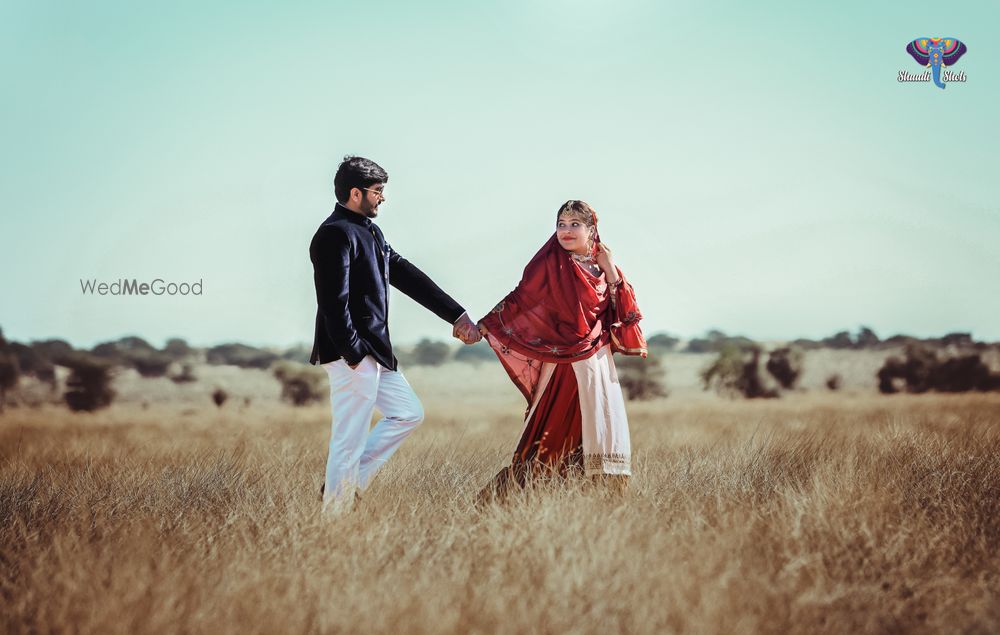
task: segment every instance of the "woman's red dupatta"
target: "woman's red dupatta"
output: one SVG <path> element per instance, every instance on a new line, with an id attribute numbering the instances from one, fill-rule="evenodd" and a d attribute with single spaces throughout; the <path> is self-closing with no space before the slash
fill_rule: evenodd
<path id="1" fill-rule="evenodd" d="M 554 233 L 526 266 L 520 283 L 479 322 L 488 329 L 487 340 L 530 406 L 543 362 L 568 363 L 587 358 L 610 342 L 613 352 L 646 357 L 646 343 L 638 323 L 642 317 L 637 305 L 633 288 L 618 269 L 621 282 L 617 287 L 615 301 L 611 302 L 604 274 L 596 277 L 575 262 L 570 253 L 561 247 Z"/>

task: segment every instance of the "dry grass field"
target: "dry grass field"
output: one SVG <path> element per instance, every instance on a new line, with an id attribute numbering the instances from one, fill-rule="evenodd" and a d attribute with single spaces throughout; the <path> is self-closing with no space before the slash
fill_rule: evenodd
<path id="1" fill-rule="evenodd" d="M 246 405 L 235 399 L 218 410 L 206 400 L 196 404 L 124 401 L 98 413 L 75 415 L 56 407 L 9 409 L 0 419 L 0 629 L 4 632 L 376 633 L 807 632 L 1000 632 L 1000 396 L 893 396 L 807 392 L 760 403 L 680 396 L 629 405 L 635 453 L 632 491 L 624 498 L 584 481 L 544 484 L 502 506 L 476 509 L 474 494 L 507 459 L 519 435 L 520 398 L 491 365 L 448 376 L 428 371 L 407 373 L 424 401 L 429 417 L 380 475 L 355 513 L 332 521 L 320 516 L 318 496 L 329 429 L 327 406 L 293 409 L 270 400 Z"/>

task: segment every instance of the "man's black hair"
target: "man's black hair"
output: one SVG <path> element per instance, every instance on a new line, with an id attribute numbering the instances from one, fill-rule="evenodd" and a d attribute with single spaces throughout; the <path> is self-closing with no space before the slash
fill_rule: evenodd
<path id="1" fill-rule="evenodd" d="M 373 161 L 362 157 L 347 155 L 339 166 L 334 179 L 335 193 L 337 199 L 342 205 L 348 201 L 352 188 L 362 189 L 371 187 L 377 184 L 385 184 L 388 180 L 388 174 L 383 168 Z"/>

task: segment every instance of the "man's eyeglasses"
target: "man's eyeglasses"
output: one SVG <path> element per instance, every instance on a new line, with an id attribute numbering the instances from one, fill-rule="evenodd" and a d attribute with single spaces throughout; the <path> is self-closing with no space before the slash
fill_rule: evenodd
<path id="1" fill-rule="evenodd" d="M 374 193 L 381 199 L 384 201 L 386 200 L 385 196 L 382 190 L 378 189 L 365 188 L 361 188 L 362 190 Z"/>

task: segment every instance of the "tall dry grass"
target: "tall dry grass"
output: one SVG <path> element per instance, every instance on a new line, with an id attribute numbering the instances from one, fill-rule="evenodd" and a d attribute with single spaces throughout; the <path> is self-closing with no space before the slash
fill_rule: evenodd
<path id="1" fill-rule="evenodd" d="M 77 417 L 57 409 L 11 410 L 0 421 L 0 628 L 5 632 L 349 632 L 464 633 L 579 632 L 1000 632 L 1000 399 L 995 396 L 793 397 L 777 402 L 666 401 L 631 405 L 635 476 L 627 499 L 581 481 L 541 486 L 501 507 L 474 508 L 475 493 L 508 458 L 519 433 L 515 399 L 480 409 L 449 399 L 424 399 L 430 417 L 380 475 L 357 512 L 331 522 L 319 515 L 318 495 L 328 433 L 326 409 L 265 406 L 226 411 L 122 408 Z"/>

